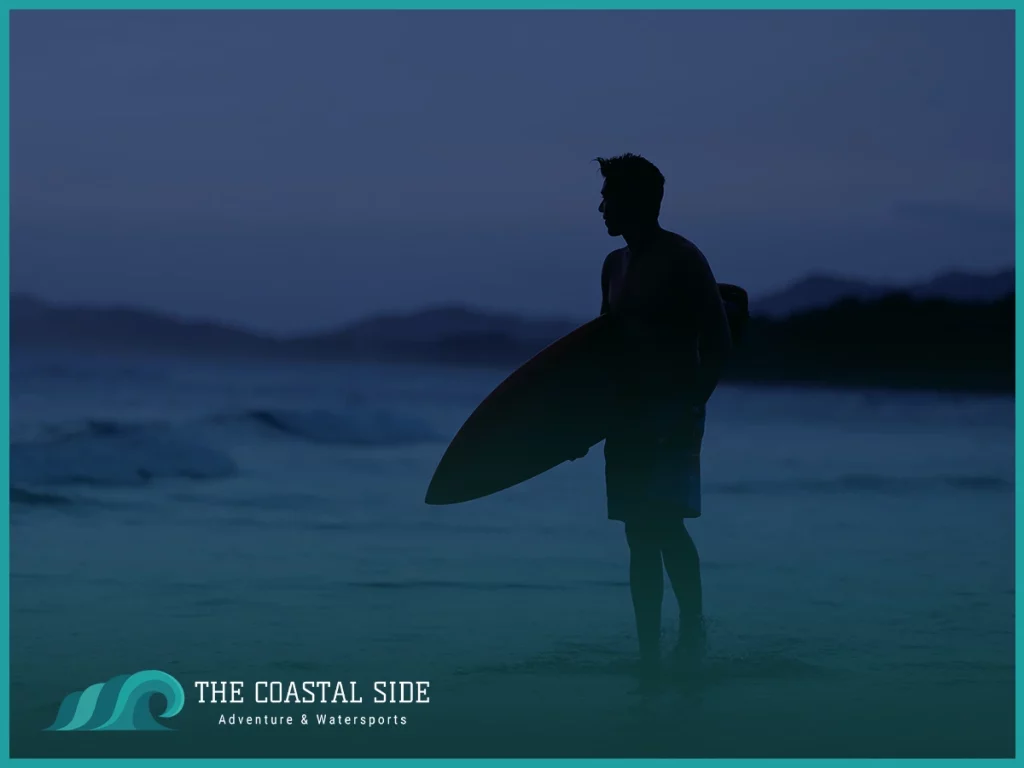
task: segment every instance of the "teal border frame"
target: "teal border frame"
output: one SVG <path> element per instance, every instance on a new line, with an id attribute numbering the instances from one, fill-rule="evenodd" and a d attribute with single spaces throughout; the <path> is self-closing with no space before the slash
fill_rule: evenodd
<path id="1" fill-rule="evenodd" d="M 6 436 L 0 469 L 5 485 L 9 485 L 10 410 L 10 12 L 41 10 L 517 10 L 991 10 L 1017 10 L 1017 0 L 985 0 L 981 3 L 950 0 L 779 0 L 555 0 L 375 0 L 303 0 L 293 3 L 282 0 L 219 0 L 215 3 L 193 0 L 53 0 L 3 2 L 0 17 L 0 43 L 5 53 L 0 62 L 0 123 L 3 139 L 0 152 L 0 251 L 5 268 L 0 276 L 4 291 L 0 292 L 0 335 L 3 403 L 0 407 L 0 424 Z M 542 768 L 599 763 L 615 765 L 642 764 L 732 766 L 749 764 L 787 766 L 793 763 L 880 766 L 913 763 L 939 762 L 930 760 L 821 759 L 817 760 L 763 759 L 696 759 L 692 760 L 640 759 L 344 759 L 315 759 L 287 758 L 258 760 L 260 764 L 286 765 L 301 759 L 302 765 L 347 765 L 368 768 L 444 766 L 455 761 L 464 766 L 500 765 L 527 768 Z M 0 672 L 0 759 L 13 765 L 40 766 L 86 765 L 104 768 L 114 761 L 119 765 L 197 766 L 241 765 L 257 761 L 250 759 L 10 759 L 10 495 L 2 497 L 3 525 L 0 534 L 2 560 L 0 602 L 0 648 L 4 662 Z M 1024 113 L 1021 104 L 1022 59 L 1018 48 L 1015 52 L 1015 116 L 1018 145 Z M 1019 568 L 1015 575 L 1015 642 L 1018 654 L 1021 648 L 1021 610 Z M 1019 403 L 1015 405 L 1016 453 L 1015 482 L 1020 479 L 1023 463 L 1019 433 L 1023 411 Z M 1015 368 L 1018 382 L 1024 370 L 1021 360 L 1021 316 L 1019 306 L 1016 310 Z M 1021 212 L 1021 172 L 1024 166 L 1020 152 L 1015 152 L 1015 207 L 1018 218 Z M 1022 684 L 1019 674 L 1016 679 L 1016 731 L 1019 736 L 1023 719 L 1020 707 Z M 1015 561 L 1018 565 L 1023 537 L 1019 525 L 1015 533 Z M 1014 14 L 1015 41 L 1020 40 L 1024 25 L 1021 15 Z M 1024 243 L 1024 233 L 1017 226 L 1015 263 Z M 1024 284 L 1019 270 L 1016 274 L 1017 293 Z M 1009 760 L 984 760 L 987 765 L 1016 762 Z"/>

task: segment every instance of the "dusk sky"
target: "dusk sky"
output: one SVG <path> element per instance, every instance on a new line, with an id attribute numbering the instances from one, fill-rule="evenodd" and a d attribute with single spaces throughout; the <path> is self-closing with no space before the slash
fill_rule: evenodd
<path id="1" fill-rule="evenodd" d="M 917 280 L 950 268 L 989 271 L 1013 265 L 1014 44 L 1012 12 L 748 12 L 335 12 L 14 12 L 11 25 L 12 288 L 58 301 L 127 303 L 281 332 L 323 328 L 372 313 L 456 302 L 535 315 L 592 316 L 599 306 L 599 272 L 603 256 L 621 243 L 606 236 L 597 210 L 601 180 L 594 157 L 631 151 L 650 157 L 668 178 L 662 224 L 693 239 L 706 252 L 720 281 L 739 283 L 757 297 L 813 271 L 897 282 Z"/>

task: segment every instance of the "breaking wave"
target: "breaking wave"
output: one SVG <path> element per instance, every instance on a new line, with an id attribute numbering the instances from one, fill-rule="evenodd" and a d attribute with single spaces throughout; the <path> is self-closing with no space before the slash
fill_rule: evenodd
<path id="1" fill-rule="evenodd" d="M 49 493 L 36 492 L 28 489 L 11 486 L 10 489 L 9 501 L 12 506 L 32 507 L 65 506 L 72 504 L 72 499 L 61 495 Z"/>
<path id="2" fill-rule="evenodd" d="M 387 446 L 431 442 L 440 439 L 438 433 L 422 419 L 386 411 L 360 408 L 342 412 L 319 410 L 256 409 L 218 417 L 214 420 L 221 423 L 247 423 L 292 438 L 321 444 L 367 446 Z"/>
<path id="3" fill-rule="evenodd" d="M 166 425 L 97 421 L 75 430 L 43 439 L 11 443 L 10 467 L 13 501 L 15 486 L 38 486 L 79 484 L 109 486 L 142 485 L 157 479 L 175 478 L 210 479 L 227 477 L 236 473 L 237 466 L 230 456 L 196 437 Z M 22 493 L 22 500 L 30 499 Z"/>

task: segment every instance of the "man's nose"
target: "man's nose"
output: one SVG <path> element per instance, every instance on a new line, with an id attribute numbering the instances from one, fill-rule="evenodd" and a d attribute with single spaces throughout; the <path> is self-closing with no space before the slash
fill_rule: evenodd
<path id="1" fill-rule="evenodd" d="M 603 200 L 599 205 L 599 212 L 603 214 L 605 210 L 605 203 Z"/>

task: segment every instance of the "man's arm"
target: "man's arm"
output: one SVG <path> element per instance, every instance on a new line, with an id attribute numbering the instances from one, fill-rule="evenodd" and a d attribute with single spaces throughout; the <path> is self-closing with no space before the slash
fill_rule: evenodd
<path id="1" fill-rule="evenodd" d="M 600 315 L 605 315 L 610 311 L 610 307 L 608 299 L 609 289 L 609 263 L 612 259 L 614 254 L 610 254 L 606 257 L 602 266 L 601 277 L 601 295 Z M 569 460 L 574 461 L 587 455 L 589 451 L 589 446 L 581 446 Z"/>
<path id="2" fill-rule="evenodd" d="M 608 295 L 607 262 L 607 259 L 603 268 L 602 267 L 601 284 L 601 291 L 602 293 L 600 309 L 600 315 L 607 314 L 609 310 Z"/>
<path id="3" fill-rule="evenodd" d="M 602 315 L 607 314 L 610 310 L 609 297 L 610 275 L 610 265 L 617 252 L 613 252 L 607 255 L 602 265 L 601 278 L 601 289 L 602 295 L 600 313 Z"/>
<path id="4" fill-rule="evenodd" d="M 732 347 L 727 315 L 718 284 L 706 259 L 696 246 L 687 243 L 675 259 L 668 263 L 662 278 L 656 307 L 652 307 L 656 316 L 661 318 L 660 331 L 651 332 L 651 340 L 660 336 L 661 353 L 658 357 L 673 381 L 680 376 L 695 403 L 702 405 L 708 401 L 717 385 Z"/>
<path id="5" fill-rule="evenodd" d="M 696 292 L 691 296 L 697 309 L 696 317 L 699 343 L 699 359 L 700 364 L 694 393 L 696 401 L 704 405 L 711 396 L 719 381 L 732 347 L 732 342 L 727 313 L 718 284 L 705 259 L 701 256 L 694 287 Z"/>

